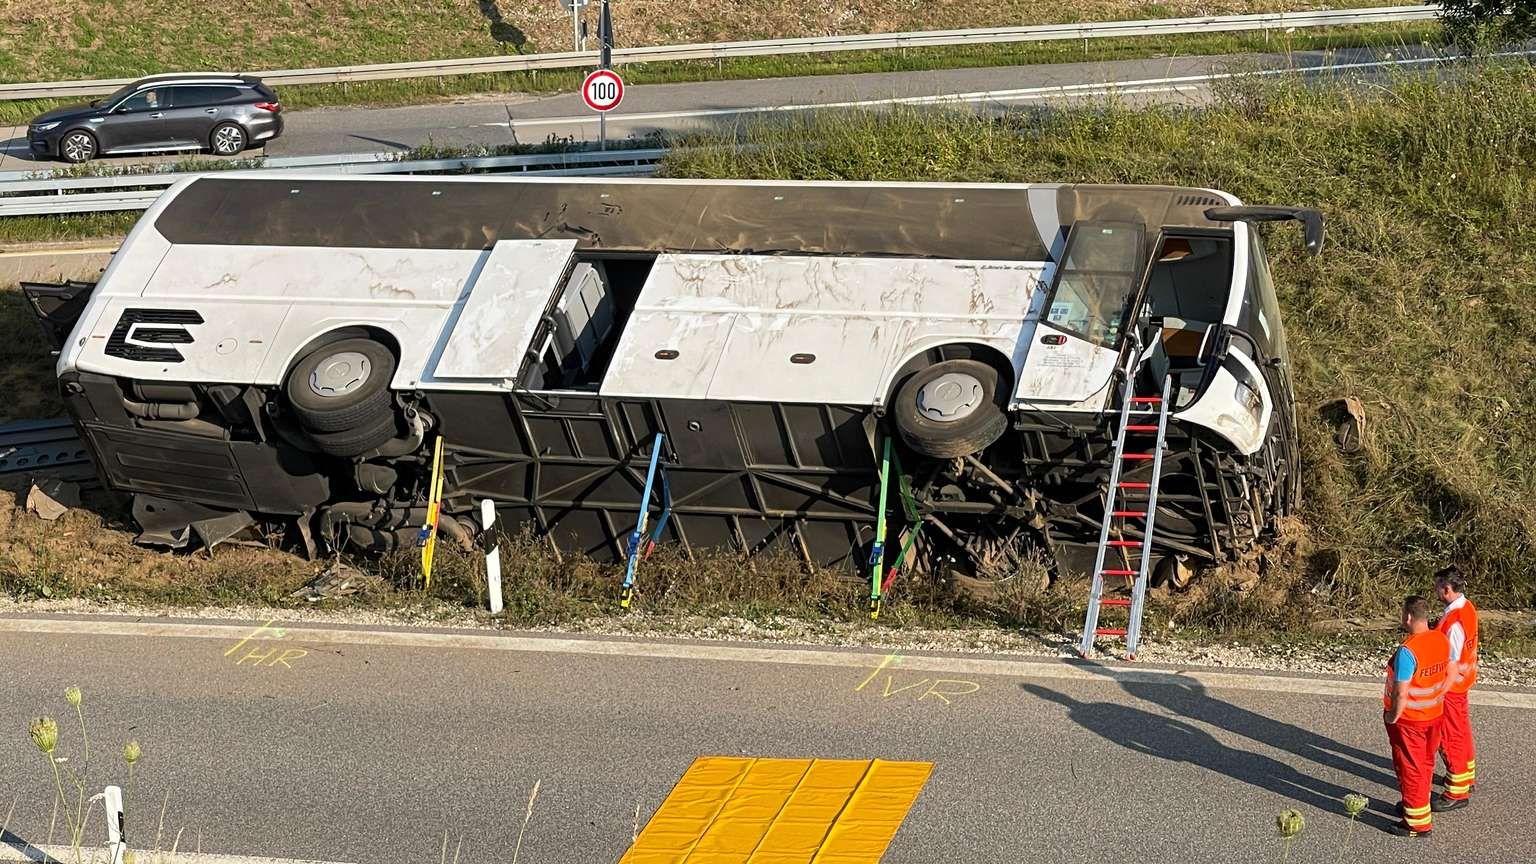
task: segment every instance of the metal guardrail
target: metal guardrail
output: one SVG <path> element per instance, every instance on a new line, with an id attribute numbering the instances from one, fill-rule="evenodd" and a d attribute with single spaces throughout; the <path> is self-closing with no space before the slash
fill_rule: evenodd
<path id="1" fill-rule="evenodd" d="M 27 420 L 0 425 L 0 475 L 86 464 L 90 461 L 89 453 L 80 439 L 72 422 L 67 417 L 43 420 Z"/>
<path id="2" fill-rule="evenodd" d="M 403 161 L 377 158 L 373 153 L 347 157 L 305 157 L 267 160 L 259 171 L 276 171 L 286 175 L 313 173 L 375 174 L 429 174 L 471 171 L 504 174 L 522 173 L 567 176 L 631 176 L 653 173 L 667 150 L 656 148 L 639 150 L 590 151 L 547 154 Z M 147 209 L 166 187 L 186 178 L 229 173 L 218 171 L 150 173 L 96 177 L 70 177 L 54 179 L 21 179 L 0 184 L 0 217 L 139 210 Z"/>
<path id="3" fill-rule="evenodd" d="M 779 39 L 617 49 L 612 52 L 613 64 L 724 59 L 746 57 L 920 47 L 994 44 L 1103 38 L 1236 32 L 1415 21 L 1435 19 L 1440 7 L 1432 5 L 1403 6 L 1046 25 Z M 587 67 L 597 65 L 597 51 L 521 55 L 267 71 L 254 73 L 272 85 L 318 84 Z M 105 94 L 137 79 L 104 79 L 0 85 L 0 100 L 79 97 Z"/>

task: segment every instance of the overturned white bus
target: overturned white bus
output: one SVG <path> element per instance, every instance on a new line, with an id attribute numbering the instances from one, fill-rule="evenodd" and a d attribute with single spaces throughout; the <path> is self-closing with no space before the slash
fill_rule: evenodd
<path id="1" fill-rule="evenodd" d="M 107 486 L 133 495 L 143 541 L 175 546 L 247 523 L 289 521 L 333 548 L 378 550 L 410 542 L 423 518 L 433 438 L 446 441 L 444 510 L 470 532 L 480 499 L 494 499 L 504 525 L 525 526 L 564 552 L 619 557 L 638 513 L 651 443 L 660 432 L 670 508 L 663 541 L 757 553 L 776 548 L 818 565 L 862 566 L 876 538 L 882 439 L 894 440 L 904 495 L 889 494 L 890 537 L 915 520 L 934 527 L 912 553 L 917 568 L 942 560 L 988 575 L 1031 548 L 1065 561 L 1100 538 L 1122 394 L 1169 381 L 1168 431 L 1151 549 L 1165 577 L 1245 551 L 1296 505 L 1298 451 L 1284 332 L 1255 220 L 1300 219 L 1313 251 L 1322 243 L 1321 216 L 1301 208 L 1247 207 L 1221 191 L 1145 186 L 757 182 L 641 179 L 364 178 L 233 173 L 182 182 L 165 193 L 141 219 L 91 292 L 30 286 L 33 302 L 65 338 L 57 370 L 64 395 Z M 1137 462 L 1118 476 L 1129 487 L 1154 466 Z"/>

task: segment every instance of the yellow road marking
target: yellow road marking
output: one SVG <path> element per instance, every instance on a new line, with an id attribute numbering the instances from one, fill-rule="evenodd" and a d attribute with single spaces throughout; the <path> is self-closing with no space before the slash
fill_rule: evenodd
<path id="1" fill-rule="evenodd" d="M 224 656 L 228 657 L 235 653 L 248 642 L 264 632 L 274 623 L 275 619 L 268 619 L 265 623 L 248 634 L 233 646 L 228 649 L 224 652 Z"/>
<path id="2" fill-rule="evenodd" d="M 932 763 L 873 760 L 767 759 L 744 757 L 700 757 L 691 765 L 622 858 L 619 864 L 875 864 L 879 861 L 931 773 Z"/>

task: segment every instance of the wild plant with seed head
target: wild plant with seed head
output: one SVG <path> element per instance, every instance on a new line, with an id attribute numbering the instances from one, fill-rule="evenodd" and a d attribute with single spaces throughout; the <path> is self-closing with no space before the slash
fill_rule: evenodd
<path id="1" fill-rule="evenodd" d="M 1347 860 L 1348 850 L 1351 844 L 1353 827 L 1358 818 L 1365 810 L 1369 804 L 1369 800 L 1366 796 L 1356 793 L 1348 793 L 1341 798 L 1344 811 L 1349 818 L 1345 841 L 1341 847 L 1339 856 L 1337 860 L 1342 861 Z"/>
<path id="2" fill-rule="evenodd" d="M 1297 809 L 1288 809 L 1277 815 L 1276 820 L 1277 829 L 1284 842 L 1284 850 L 1281 861 L 1287 861 L 1294 840 L 1302 833 L 1305 824 L 1304 815 Z"/>

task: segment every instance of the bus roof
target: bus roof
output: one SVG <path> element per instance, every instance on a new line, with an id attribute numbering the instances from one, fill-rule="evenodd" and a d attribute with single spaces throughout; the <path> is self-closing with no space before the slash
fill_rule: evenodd
<path id="1" fill-rule="evenodd" d="M 873 183 L 655 179 L 645 178 L 359 177 L 239 172 L 197 179 L 175 189 L 154 222 L 156 230 L 174 244 L 267 245 L 372 248 L 484 249 L 499 240 L 575 238 L 581 250 L 621 253 L 689 252 L 781 253 L 1038 261 L 1054 258 L 1065 227 L 1086 220 L 1134 221 L 1150 226 L 1216 227 L 1204 214 L 1205 208 L 1237 203 L 1233 197 L 1206 189 L 1127 185 Z"/>

